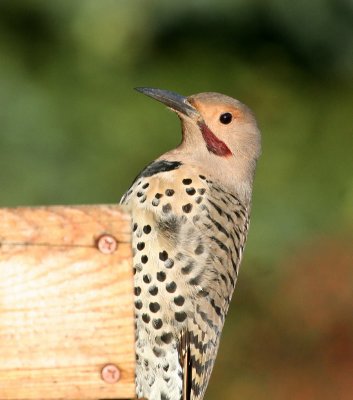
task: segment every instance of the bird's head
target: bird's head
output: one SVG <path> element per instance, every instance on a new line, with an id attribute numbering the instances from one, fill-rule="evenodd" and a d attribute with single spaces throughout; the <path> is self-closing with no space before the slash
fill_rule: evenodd
<path id="1" fill-rule="evenodd" d="M 232 187 L 236 186 L 238 193 L 242 185 L 251 191 L 251 187 L 257 160 L 261 152 L 261 136 L 254 117 L 250 109 L 237 100 L 219 93 L 207 92 L 184 97 L 176 93 L 165 90 L 150 88 L 137 88 L 137 90 L 163 103 L 178 114 L 182 122 L 183 140 L 180 146 L 167 154 L 173 157 L 177 155 L 191 162 L 201 165 L 219 180 Z"/>

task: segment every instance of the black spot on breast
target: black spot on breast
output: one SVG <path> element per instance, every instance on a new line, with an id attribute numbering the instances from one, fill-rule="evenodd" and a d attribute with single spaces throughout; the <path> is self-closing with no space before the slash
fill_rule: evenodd
<path id="1" fill-rule="evenodd" d="M 174 298 L 174 303 L 179 306 L 182 306 L 184 304 L 185 300 L 186 299 L 182 296 L 180 295 Z"/>
<path id="2" fill-rule="evenodd" d="M 190 185 L 192 183 L 192 179 L 188 178 L 184 179 L 183 178 L 182 183 L 185 185 Z"/>
<path id="3" fill-rule="evenodd" d="M 142 255 L 141 257 L 141 261 L 144 265 L 145 264 L 148 262 L 148 256 L 146 255 Z"/>
<path id="4" fill-rule="evenodd" d="M 177 287 L 176 283 L 173 281 L 169 283 L 166 286 L 166 290 L 170 293 L 174 293 Z"/>
<path id="5" fill-rule="evenodd" d="M 203 175 L 199 175 L 199 178 L 203 180 L 204 180 L 207 178 Z"/>
<path id="6" fill-rule="evenodd" d="M 164 282 L 166 278 L 166 276 L 165 272 L 161 271 L 160 271 L 158 272 L 157 273 L 157 280 L 160 282 Z"/>
<path id="7" fill-rule="evenodd" d="M 196 190 L 192 187 L 188 188 L 186 188 L 186 193 L 191 196 L 192 194 L 193 196 L 196 192 Z"/>
<path id="8" fill-rule="evenodd" d="M 149 288 L 149 293 L 154 296 L 158 294 L 158 287 L 154 285 Z"/>
<path id="9" fill-rule="evenodd" d="M 142 189 L 147 189 L 149 187 L 149 183 L 145 183 L 142 187 Z"/>
<path id="10" fill-rule="evenodd" d="M 163 326 L 163 323 L 161 319 L 159 318 L 157 319 L 153 319 L 152 322 L 153 327 L 158 330 L 159 329 Z"/>
<path id="11" fill-rule="evenodd" d="M 133 231 L 134 233 L 137 229 L 138 228 L 138 224 L 136 223 L 134 223 L 133 226 Z"/>
<path id="12" fill-rule="evenodd" d="M 135 306 L 137 309 L 141 309 L 143 304 L 142 304 L 141 300 L 137 300 L 136 302 L 135 300 Z"/>
<path id="13" fill-rule="evenodd" d="M 175 312 L 175 318 L 178 322 L 182 322 L 185 321 L 185 320 L 187 317 L 186 313 L 184 312 Z"/>
<path id="14" fill-rule="evenodd" d="M 151 227 L 150 225 L 146 225 L 143 227 L 143 231 L 145 234 L 149 234 L 151 231 Z"/>
<path id="15" fill-rule="evenodd" d="M 159 199 L 163 197 L 163 194 L 159 193 L 156 193 L 155 196 L 156 199 Z"/>
<path id="16" fill-rule="evenodd" d="M 168 254 L 164 249 L 163 251 L 159 253 L 159 259 L 162 261 L 166 261 L 168 258 Z"/>
<path id="17" fill-rule="evenodd" d="M 192 204 L 188 203 L 189 204 L 186 204 L 182 206 L 182 210 L 186 213 L 190 213 L 192 209 Z"/>
<path id="18" fill-rule="evenodd" d="M 202 202 L 203 198 L 200 196 L 198 196 L 195 200 L 197 204 L 200 204 Z"/>
<path id="19" fill-rule="evenodd" d="M 172 209 L 172 207 L 170 203 L 168 203 L 162 206 L 162 211 L 165 213 L 169 213 Z"/>
<path id="20" fill-rule="evenodd" d="M 155 302 L 151 302 L 149 305 L 149 308 L 151 312 L 155 313 L 159 311 L 160 310 L 160 306 L 159 303 Z"/>
<path id="21" fill-rule="evenodd" d="M 137 193 L 137 197 L 141 197 L 145 194 L 144 193 L 140 191 L 138 192 Z"/>
<path id="22" fill-rule="evenodd" d="M 175 191 L 172 189 L 167 189 L 165 192 L 166 195 L 170 197 L 174 195 Z"/>
<path id="23" fill-rule="evenodd" d="M 142 319 L 145 323 L 149 323 L 150 321 L 150 316 L 148 314 L 144 313 L 143 315 L 142 313 Z"/>
<path id="24" fill-rule="evenodd" d="M 138 296 L 141 294 L 141 287 L 138 286 L 134 288 L 134 293 L 137 297 Z"/>
<path id="25" fill-rule="evenodd" d="M 151 275 L 149 274 L 145 274 L 143 277 L 143 281 L 146 283 L 150 283 L 152 279 Z"/>
<path id="26" fill-rule="evenodd" d="M 145 243 L 143 242 L 139 242 L 137 245 L 137 249 L 140 251 L 144 249 L 145 247 Z"/>
<path id="27" fill-rule="evenodd" d="M 161 341 L 167 344 L 169 344 L 172 340 L 173 336 L 171 332 L 166 332 L 168 333 L 163 333 L 161 336 Z"/>
<path id="28" fill-rule="evenodd" d="M 206 191 L 206 189 L 205 188 L 201 188 L 196 191 L 201 195 L 203 195 Z"/>

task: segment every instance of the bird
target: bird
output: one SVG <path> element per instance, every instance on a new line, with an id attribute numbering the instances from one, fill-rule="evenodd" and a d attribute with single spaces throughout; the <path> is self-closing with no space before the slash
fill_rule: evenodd
<path id="1" fill-rule="evenodd" d="M 129 210 L 132 220 L 132 241 L 134 284 L 135 330 L 136 334 L 135 348 L 136 354 L 135 384 L 137 397 L 152 400 L 202 400 L 215 362 L 222 330 L 238 275 L 249 226 L 253 182 L 257 161 L 261 152 L 261 135 L 252 111 L 240 101 L 221 93 L 205 92 L 185 97 L 172 91 L 154 88 L 138 87 L 137 91 L 162 103 L 177 114 L 181 122 L 182 140 L 179 146 L 162 155 L 143 169 L 119 202 Z"/>

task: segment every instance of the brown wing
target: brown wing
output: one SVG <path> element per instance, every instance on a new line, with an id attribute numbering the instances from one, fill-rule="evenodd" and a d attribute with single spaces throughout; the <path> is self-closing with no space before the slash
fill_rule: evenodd
<path id="1" fill-rule="evenodd" d="M 221 332 L 237 278 L 239 266 L 248 228 L 248 212 L 235 197 L 210 182 L 208 191 L 205 195 L 205 200 L 200 210 L 200 217 L 194 224 L 200 236 L 200 242 L 204 248 L 204 253 L 207 254 L 200 274 L 192 279 L 198 283 L 199 289 L 193 303 L 194 307 L 192 318 L 188 320 L 187 331 L 182 334 L 180 344 L 181 348 L 180 352 L 184 355 L 183 361 L 184 375 L 184 399 L 199 400 L 203 398 L 214 364 L 218 349 Z"/>

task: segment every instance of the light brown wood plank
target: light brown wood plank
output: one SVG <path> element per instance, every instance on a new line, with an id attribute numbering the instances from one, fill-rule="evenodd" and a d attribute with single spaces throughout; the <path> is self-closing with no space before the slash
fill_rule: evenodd
<path id="1" fill-rule="evenodd" d="M 65 399 L 134 398 L 134 342 L 133 287 L 130 238 L 130 217 L 117 206 L 89 206 L 0 209 L 0 399 Z M 104 254 L 97 249 L 97 241 L 102 234 L 109 234 L 117 239 L 117 250 L 110 254 Z M 118 383 L 106 383 L 101 376 L 101 369 L 108 363 L 116 364 L 122 374 Z"/>

